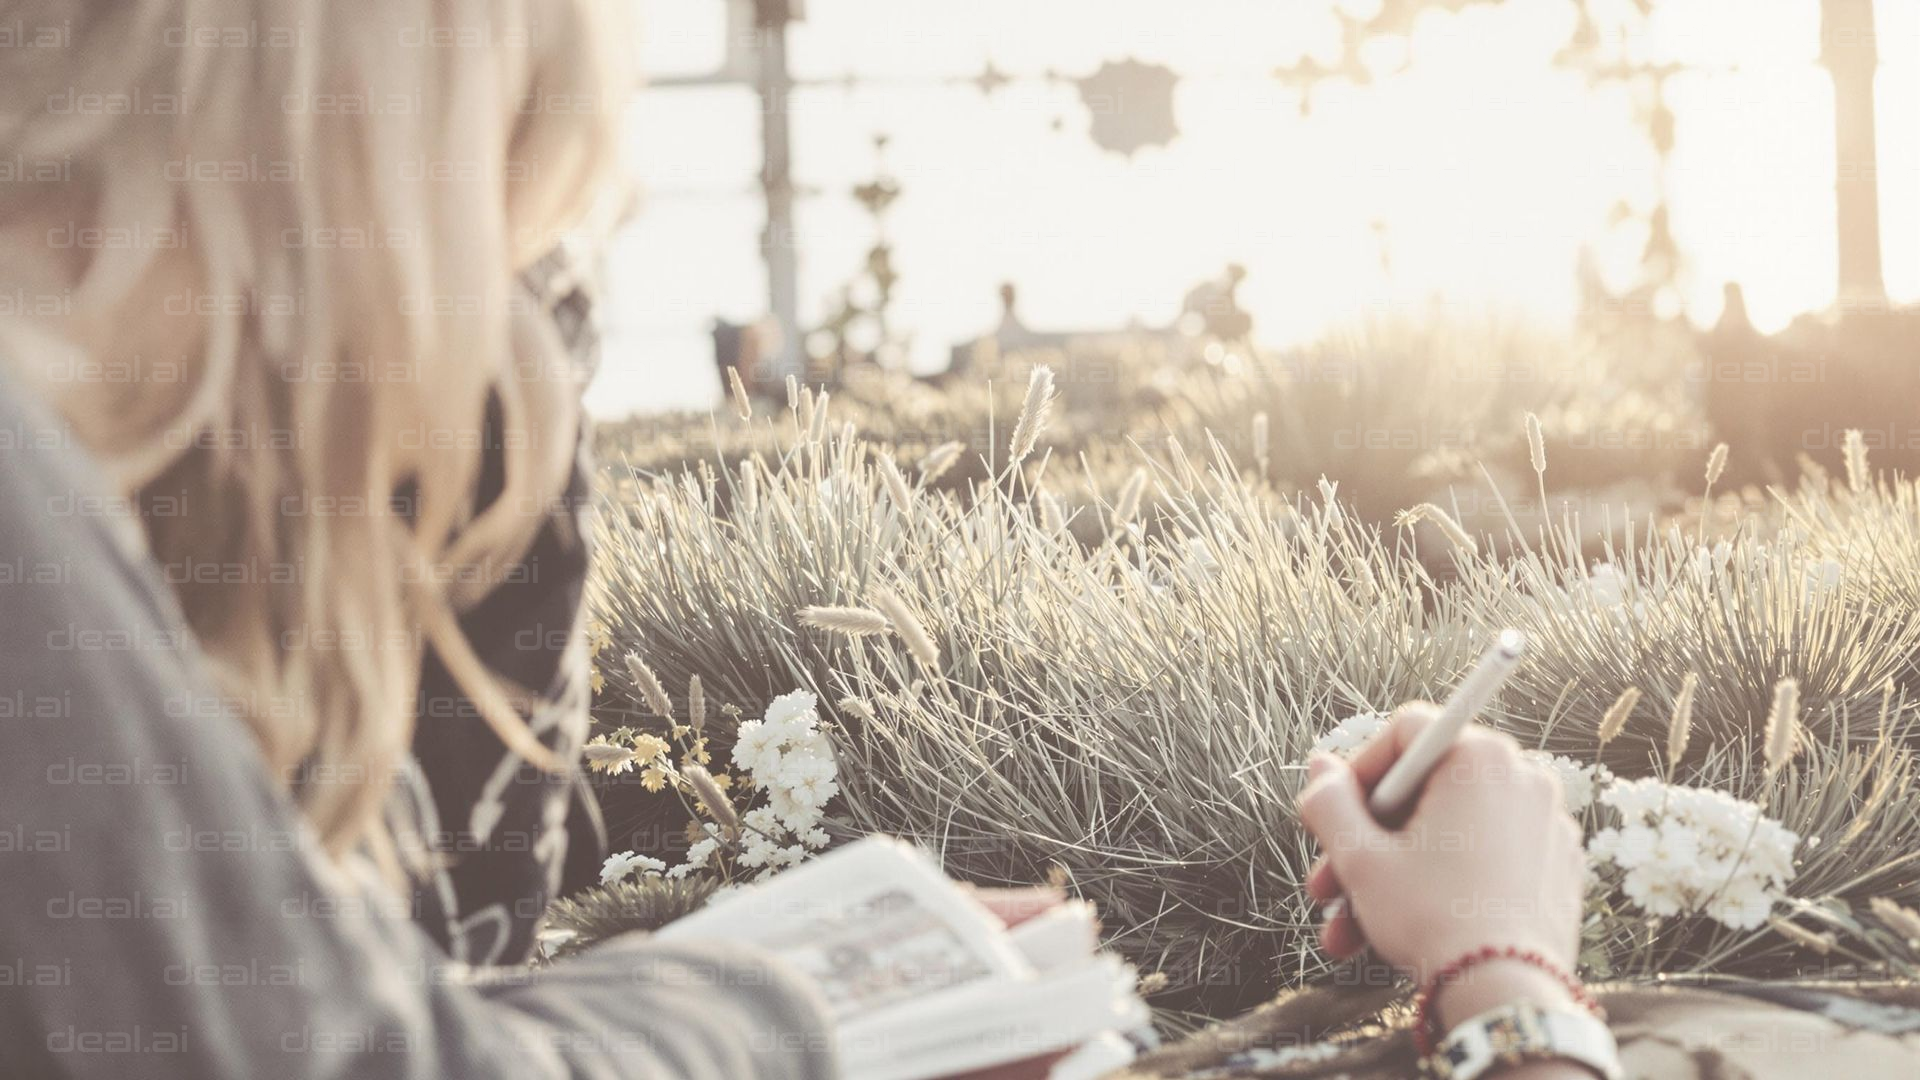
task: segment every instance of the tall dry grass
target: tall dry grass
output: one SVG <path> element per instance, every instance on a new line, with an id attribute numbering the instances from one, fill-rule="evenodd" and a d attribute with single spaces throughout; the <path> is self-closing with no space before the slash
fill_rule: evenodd
<path id="1" fill-rule="evenodd" d="M 1343 715 L 1443 693 L 1504 625 L 1530 634 L 1532 657 L 1488 718 L 1523 741 L 1631 776 L 1662 775 L 1752 798 L 1809 841 L 1792 891 L 1831 905 L 1920 902 L 1920 788 L 1913 783 L 1914 661 L 1920 637 L 1920 499 L 1905 480 L 1846 486 L 1818 478 L 1702 545 L 1697 530 L 1671 519 L 1613 521 L 1596 552 L 1589 521 L 1507 522 L 1496 537 L 1381 527 L 1355 513 L 1332 482 L 1286 496 L 1263 476 L 1258 454 L 1191 431 L 1132 450 L 1120 468 L 1061 470 L 1055 428 L 996 415 L 996 436 L 942 452 L 941 482 L 909 465 L 955 433 L 929 432 L 923 446 L 879 445 L 825 415 L 841 405 L 813 403 L 756 421 L 752 452 L 718 467 L 623 475 L 611 486 L 592 607 L 612 635 L 611 657 L 634 651 L 667 687 L 698 677 L 708 696 L 748 711 L 797 686 L 820 695 L 844 788 L 828 823 L 843 836 L 882 830 L 925 841 L 963 878 L 1024 883 L 1058 873 L 1099 906 L 1118 949 L 1167 981 L 1155 1004 L 1219 1017 L 1324 972 L 1301 882 L 1314 851 L 1290 812 L 1309 746 Z M 1679 919 L 1609 933 L 1588 955 L 1597 970 L 1775 972 L 1808 962 L 1805 949 L 1777 934 Z M 614 725 L 648 713 L 646 676 L 607 663 L 598 714 Z M 1769 769 L 1765 722 L 1781 679 L 1796 683 L 1797 756 Z M 1690 732 L 1678 764 L 1667 762 L 1668 722 L 1685 684 L 1693 683 Z M 1558 463 L 1553 437 L 1544 434 L 1542 491 Z M 644 814 L 615 815 L 616 832 L 645 833 Z M 723 750 L 733 721 L 713 718 L 707 729 Z M 1526 466 L 1533 456 L 1517 419 L 1512 443 Z"/>

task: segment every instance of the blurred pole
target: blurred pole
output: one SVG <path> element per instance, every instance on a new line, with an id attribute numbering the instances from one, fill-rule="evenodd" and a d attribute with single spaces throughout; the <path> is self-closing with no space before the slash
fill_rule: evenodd
<path id="1" fill-rule="evenodd" d="M 1830 72 L 1834 88 L 1836 171 L 1836 213 L 1838 256 L 1838 297 L 1841 303 L 1882 305 L 1886 302 L 1881 253 L 1878 189 L 1875 86 L 1878 64 L 1874 0 L 1821 0 L 1821 62 Z"/>
<path id="2" fill-rule="evenodd" d="M 757 85 L 762 114 L 763 165 L 761 178 L 766 204 L 766 224 L 761 239 L 762 256 L 767 268 L 770 310 L 780 329 L 780 346 L 766 372 L 774 382 L 801 370 L 801 347 L 797 309 L 797 257 L 793 214 L 794 194 L 792 181 L 789 104 L 793 85 L 788 68 L 786 29 L 789 21 L 801 17 L 801 0 L 754 0 Z"/>

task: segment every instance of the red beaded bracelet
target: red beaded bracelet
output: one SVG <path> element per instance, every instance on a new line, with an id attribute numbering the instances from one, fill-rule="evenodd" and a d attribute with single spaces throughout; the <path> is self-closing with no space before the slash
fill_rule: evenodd
<path id="1" fill-rule="evenodd" d="M 1576 977 L 1535 950 L 1508 946 L 1488 945 L 1464 954 L 1444 966 L 1420 986 L 1415 995 L 1415 1016 L 1413 1034 L 1416 1050 L 1423 1058 L 1433 1053 L 1442 1033 L 1437 1031 L 1434 1003 L 1440 989 L 1471 967 L 1493 960 L 1512 960 L 1526 963 L 1551 975 L 1563 984 L 1576 1001 L 1594 1015 L 1604 1019 L 1605 1013 L 1597 1000 Z"/>

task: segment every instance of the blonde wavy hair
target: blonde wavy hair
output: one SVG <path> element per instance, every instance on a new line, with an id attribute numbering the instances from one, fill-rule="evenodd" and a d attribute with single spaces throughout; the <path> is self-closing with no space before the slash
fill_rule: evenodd
<path id="1" fill-rule="evenodd" d="M 621 29 L 600 0 L 0 0 L 0 21 L 16 27 L 19 47 L 0 49 L 0 159 L 14 163 L 21 182 L 0 184 L 0 278 L 7 361 L 51 400 L 126 495 L 218 679 L 322 839 L 336 855 L 369 844 L 391 868 L 395 849 L 381 810 L 410 745 L 423 652 L 429 643 L 507 746 L 545 769 L 562 766 L 521 720 L 523 693 L 484 668 L 456 621 L 518 562 L 568 479 L 579 421 L 577 376 L 554 327 L 518 275 L 581 229 L 604 202 L 627 85 Z M 489 400 L 504 416 L 505 493 L 484 508 L 475 507 Z"/>

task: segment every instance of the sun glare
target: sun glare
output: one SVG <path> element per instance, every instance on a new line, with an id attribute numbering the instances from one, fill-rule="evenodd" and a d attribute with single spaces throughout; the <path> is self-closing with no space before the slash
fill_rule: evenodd
<path id="1" fill-rule="evenodd" d="M 884 167 L 902 187 L 886 227 L 900 279 L 893 301 L 915 370 L 938 369 L 950 348 L 994 323 L 1000 281 L 1019 284 L 1023 317 L 1040 329 L 1081 330 L 1169 323 L 1188 288 L 1236 262 L 1248 270 L 1241 294 L 1263 343 L 1303 341 L 1383 308 L 1446 303 L 1559 322 L 1574 313 L 1582 260 L 1614 287 L 1633 279 L 1649 234 L 1646 215 L 1665 198 L 1682 263 L 1658 310 L 1711 325 L 1727 282 L 1744 286 L 1754 324 L 1769 331 L 1835 300 L 1831 82 L 1821 68 L 1815 0 L 1698 0 L 1657 4 L 1650 34 L 1611 44 L 1620 59 L 1685 66 L 1665 81 L 1675 140 L 1665 166 L 1648 142 L 1643 89 L 1593 82 L 1554 61 L 1578 29 L 1568 3 L 1528 0 L 1421 15 L 1404 38 L 1377 40 L 1362 54 L 1368 85 L 1329 79 L 1310 89 L 1274 77 L 1276 68 L 1338 56 L 1337 28 L 1322 4 L 1101 2 L 931 4 L 867 0 L 813 0 L 791 37 L 800 316 L 810 324 L 827 315 L 839 284 L 859 272 L 875 230 L 848 192 Z M 713 319 L 752 320 L 768 306 L 759 259 L 759 104 L 747 84 L 673 85 L 724 64 L 728 45 L 723 3 L 647 3 L 642 59 L 662 85 L 642 92 L 632 137 L 648 208 L 616 250 L 612 345 L 619 357 L 593 393 L 598 411 L 707 403 L 717 394 L 707 330 Z M 1882 4 L 1879 136 L 1886 281 L 1896 303 L 1920 294 L 1920 17 L 1910 5 Z M 1125 157 L 1092 145 L 1088 107 L 1064 80 L 1130 56 L 1176 71 L 1174 139 Z"/>

